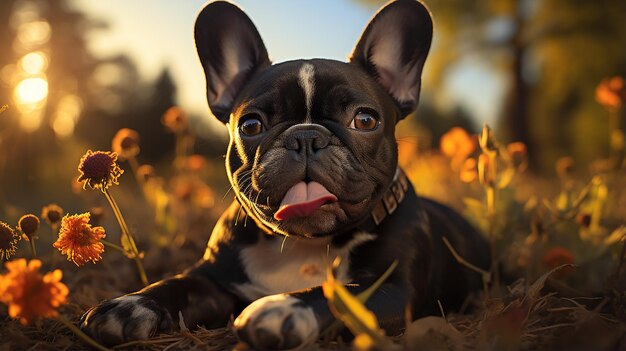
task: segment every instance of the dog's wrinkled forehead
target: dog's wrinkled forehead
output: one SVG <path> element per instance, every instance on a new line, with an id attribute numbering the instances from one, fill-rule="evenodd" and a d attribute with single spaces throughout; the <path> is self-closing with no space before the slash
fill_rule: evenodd
<path id="1" fill-rule="evenodd" d="M 339 119 L 338 112 L 348 110 L 355 107 L 366 107 L 378 111 L 385 107 L 380 104 L 381 98 L 392 104 L 392 100 L 388 98 L 378 84 L 362 71 L 349 64 L 331 60 L 315 59 L 291 61 L 274 65 L 255 75 L 244 88 L 235 105 L 234 114 L 235 118 L 243 116 L 248 111 L 259 110 L 271 119 L 272 124 L 281 122 L 288 119 L 295 122 L 304 123 L 314 123 L 320 120 L 335 120 Z"/>

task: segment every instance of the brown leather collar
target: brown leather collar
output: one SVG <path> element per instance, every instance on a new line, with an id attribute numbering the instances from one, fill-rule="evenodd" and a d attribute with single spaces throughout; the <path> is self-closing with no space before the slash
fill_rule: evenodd
<path id="1" fill-rule="evenodd" d="M 381 200 L 371 212 L 371 217 L 375 225 L 377 226 L 388 216 L 394 213 L 398 206 L 404 199 L 409 186 L 409 182 L 407 177 L 403 170 L 397 167 L 396 173 L 392 182 Z"/>

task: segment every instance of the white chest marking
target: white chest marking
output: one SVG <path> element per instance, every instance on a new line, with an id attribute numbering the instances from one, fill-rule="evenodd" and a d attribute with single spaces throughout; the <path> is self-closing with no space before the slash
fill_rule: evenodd
<path id="1" fill-rule="evenodd" d="M 299 72 L 299 84 L 302 88 L 304 92 L 305 96 L 305 101 L 307 112 L 305 120 L 305 123 L 311 123 L 311 113 L 312 101 L 314 93 L 315 87 L 314 70 L 314 66 L 309 63 L 304 63 Z"/>
<path id="2" fill-rule="evenodd" d="M 294 291 L 320 286 L 326 277 L 326 270 L 336 257 L 341 257 L 341 263 L 336 272 L 336 278 L 343 283 L 349 283 L 351 279 L 348 273 L 350 250 L 364 243 L 375 239 L 374 235 L 364 232 L 356 234 L 354 239 L 342 248 L 334 248 L 329 245 L 329 239 L 296 239 L 288 238 L 281 252 L 282 240 L 270 240 L 262 238 L 258 243 L 242 250 L 240 256 L 246 273 L 250 281 L 235 287 L 246 299 L 255 300 L 264 296 Z"/>

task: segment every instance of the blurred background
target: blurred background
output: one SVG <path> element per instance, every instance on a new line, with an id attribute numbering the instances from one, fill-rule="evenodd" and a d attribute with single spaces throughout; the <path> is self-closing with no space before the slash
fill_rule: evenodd
<path id="1" fill-rule="evenodd" d="M 178 105 L 186 114 L 194 143 L 187 145 L 188 155 L 202 155 L 204 183 L 209 184 L 218 202 L 228 190 L 222 166 L 227 134 L 206 108 L 204 77 L 193 43 L 193 23 L 205 1 L 123 0 L 1 0 L 0 5 L 0 105 L 10 105 L 0 116 L 0 215 L 8 221 L 27 210 L 34 211 L 49 202 L 59 202 L 77 211 L 86 205 L 71 188 L 79 158 L 87 149 L 110 150 L 113 135 L 122 127 L 135 129 L 141 137 L 140 163 L 152 164 L 164 176 L 172 175 L 178 137 L 160 122 L 167 108 Z M 610 153 L 608 111 L 596 101 L 595 89 L 603 78 L 626 74 L 626 2 L 618 0 L 580 1 L 558 0 L 491 0 L 487 1 L 426 0 L 435 20 L 435 39 L 426 67 L 420 107 L 416 115 L 401 125 L 401 148 L 416 158 L 438 148 L 440 137 L 454 125 L 476 133 L 487 121 L 502 141 L 522 141 L 529 151 L 530 169 L 536 174 L 552 176 L 556 159 L 572 155 L 585 173 L 587 164 Z M 372 0 L 272 1 L 237 1 L 257 25 L 274 63 L 297 58 L 321 57 L 345 60 L 367 22 L 385 1 Z M 130 176 L 121 181 L 131 183 Z"/>

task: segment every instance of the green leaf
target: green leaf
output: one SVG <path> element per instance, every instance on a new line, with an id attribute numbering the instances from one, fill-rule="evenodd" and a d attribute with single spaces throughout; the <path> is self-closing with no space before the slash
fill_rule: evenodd
<path id="1" fill-rule="evenodd" d="M 130 258 L 134 258 L 135 257 L 134 248 L 134 243 L 130 237 L 129 236 L 129 235 L 122 234 L 120 240 L 121 245 L 125 252 L 125 255 Z"/>

